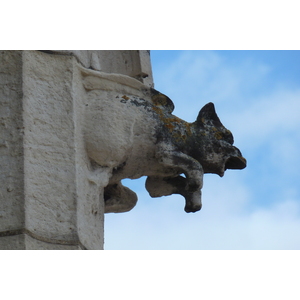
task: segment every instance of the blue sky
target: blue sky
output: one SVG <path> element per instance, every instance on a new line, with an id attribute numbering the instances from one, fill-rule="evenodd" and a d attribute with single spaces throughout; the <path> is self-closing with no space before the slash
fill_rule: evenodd
<path id="1" fill-rule="evenodd" d="M 184 213 L 184 198 L 178 195 L 151 199 L 144 187 L 145 177 L 137 180 L 124 180 L 123 183 L 137 193 L 139 199 L 135 208 L 125 214 L 105 214 L 105 249 L 212 249 L 300 249 L 300 193 L 299 176 L 300 158 L 299 154 L 300 144 L 300 51 L 151 51 L 151 57 L 155 88 L 170 97 L 176 106 L 173 114 L 189 122 L 193 122 L 202 106 L 209 102 L 214 102 L 219 117 L 224 125 L 233 133 L 236 145 L 247 160 L 247 168 L 243 170 L 227 170 L 223 179 L 214 174 L 205 174 L 202 192 L 202 210 L 194 214 Z"/>

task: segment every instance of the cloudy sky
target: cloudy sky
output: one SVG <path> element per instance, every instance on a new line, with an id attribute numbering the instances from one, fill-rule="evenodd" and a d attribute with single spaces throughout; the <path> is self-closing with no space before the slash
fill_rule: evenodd
<path id="1" fill-rule="evenodd" d="M 137 180 L 124 180 L 123 183 L 137 193 L 139 199 L 135 208 L 125 214 L 105 214 L 105 249 L 236 249 L 300 249 L 300 188 L 299 179 L 300 155 L 300 51 L 150 51 L 155 85 L 156 89 L 170 97 L 176 106 L 173 114 L 189 122 L 193 122 L 202 106 L 209 102 L 214 102 L 220 121 L 234 134 L 235 144 L 247 160 L 247 168 L 243 170 L 227 170 L 223 179 L 214 174 L 205 174 L 202 192 L 202 210 L 193 214 L 184 212 L 184 197 L 177 195 L 151 199 L 144 187 L 145 177 Z"/>

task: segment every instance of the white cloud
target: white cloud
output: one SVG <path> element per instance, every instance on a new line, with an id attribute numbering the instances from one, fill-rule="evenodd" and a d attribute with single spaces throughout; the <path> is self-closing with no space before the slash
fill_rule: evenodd
<path id="1" fill-rule="evenodd" d="M 250 215 L 248 222 L 249 237 L 254 248 L 267 249 L 300 249 L 300 237 L 298 233 L 298 229 L 300 225 L 299 206 L 299 202 L 291 200 L 285 200 L 281 203 L 278 203 L 268 209 L 259 209 Z"/>
<path id="2" fill-rule="evenodd" d="M 245 100 L 245 93 L 258 86 L 269 73 L 271 69 L 269 66 L 261 63 L 254 64 L 251 60 L 242 61 L 241 64 L 231 65 L 221 56 L 217 52 L 203 51 L 188 51 L 184 53 L 166 69 L 162 70 L 155 74 L 156 80 L 156 88 L 167 94 L 175 103 L 175 114 L 190 122 L 195 120 L 196 115 L 193 108 L 199 109 L 208 102 L 213 102 L 219 105 L 226 106 L 228 102 L 235 105 L 243 104 Z M 188 108 L 193 105 L 192 109 Z"/>
<path id="3" fill-rule="evenodd" d="M 175 196 L 152 199 L 143 191 L 139 193 L 139 204 L 132 212 L 126 214 L 106 215 L 106 249 L 190 249 L 205 249 L 209 250 L 220 249 L 300 249 L 300 237 L 297 232 L 300 225 L 300 202 L 293 199 L 284 199 L 279 203 L 275 203 L 268 207 L 251 209 L 251 191 L 234 176 L 224 183 L 216 182 L 212 179 L 205 182 L 203 190 L 203 210 L 194 214 L 186 214 L 183 210 L 184 198 L 180 196 Z"/>
<path id="4" fill-rule="evenodd" d="M 300 90 L 291 91 L 289 90 L 275 90 L 269 95 L 261 97 L 257 99 L 252 99 L 248 102 L 244 103 L 243 107 L 233 113 L 228 112 L 226 123 L 228 127 L 235 127 L 234 133 L 242 143 L 249 147 L 255 146 L 256 147 L 263 143 L 278 139 L 279 139 L 290 134 L 298 134 L 298 127 L 300 124 Z"/>

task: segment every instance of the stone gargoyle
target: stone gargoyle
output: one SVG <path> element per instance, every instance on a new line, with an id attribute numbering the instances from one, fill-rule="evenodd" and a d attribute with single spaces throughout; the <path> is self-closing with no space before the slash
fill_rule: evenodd
<path id="1" fill-rule="evenodd" d="M 108 169 L 110 173 L 108 184 L 104 190 L 105 212 L 125 212 L 130 210 L 136 205 L 137 197 L 135 193 L 128 188 L 122 185 L 121 180 L 125 178 L 135 179 L 147 175 L 146 188 L 151 197 L 159 197 L 174 194 L 181 194 L 185 199 L 185 212 L 197 212 L 202 208 L 201 195 L 204 173 L 213 173 L 223 176 L 226 169 L 242 169 L 246 167 L 246 161 L 237 147 L 233 146 L 233 135 L 221 123 L 215 111 L 214 103 L 208 103 L 201 109 L 195 122 L 189 123 L 173 115 L 174 105 L 169 98 L 153 89 L 149 89 L 149 100 L 142 97 L 119 93 L 112 95 L 105 94 L 100 100 L 91 90 L 89 98 L 92 99 L 87 106 L 86 117 L 89 121 L 86 127 L 85 138 L 86 147 L 89 158 L 100 167 Z"/>

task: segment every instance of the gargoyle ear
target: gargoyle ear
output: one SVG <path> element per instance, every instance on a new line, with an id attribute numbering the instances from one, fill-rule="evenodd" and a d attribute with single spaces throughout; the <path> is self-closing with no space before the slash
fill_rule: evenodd
<path id="1" fill-rule="evenodd" d="M 170 98 L 163 94 L 152 88 L 150 89 L 151 93 L 151 98 L 152 102 L 154 105 L 159 107 L 168 113 L 170 113 L 171 114 L 174 110 L 175 107 L 173 102 Z"/>
<path id="2" fill-rule="evenodd" d="M 205 124 L 206 123 L 212 123 L 216 126 L 222 126 L 222 124 L 219 118 L 216 113 L 215 109 L 214 104 L 210 102 L 211 103 L 206 104 L 200 111 L 197 118 L 196 123 L 200 126 Z"/>

